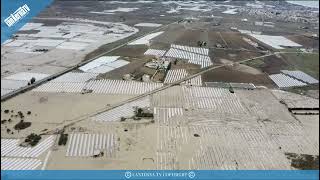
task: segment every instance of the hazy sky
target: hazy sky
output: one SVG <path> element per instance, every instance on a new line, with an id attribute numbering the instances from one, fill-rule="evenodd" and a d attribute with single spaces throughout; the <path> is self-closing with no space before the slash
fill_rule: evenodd
<path id="1" fill-rule="evenodd" d="M 319 8 L 319 0 L 311 0 L 307 1 L 286 1 L 293 4 L 301 5 L 309 7 L 312 7 Z"/>

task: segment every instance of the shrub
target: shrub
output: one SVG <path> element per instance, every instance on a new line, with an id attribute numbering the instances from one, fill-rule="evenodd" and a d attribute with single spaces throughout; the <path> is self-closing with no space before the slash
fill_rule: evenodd
<path id="1" fill-rule="evenodd" d="M 144 112 L 142 108 L 137 108 L 136 112 L 135 110 L 136 117 L 145 117 L 152 118 L 153 117 L 153 113 L 145 112 Z"/>
<path id="2" fill-rule="evenodd" d="M 27 128 L 31 126 L 31 122 L 25 122 L 22 120 L 14 126 L 14 129 L 17 130 L 22 130 Z"/>
<path id="3" fill-rule="evenodd" d="M 68 138 L 68 134 L 61 134 L 58 142 L 58 145 L 66 145 Z"/>
<path id="4" fill-rule="evenodd" d="M 25 142 L 28 142 L 31 146 L 35 146 L 41 139 L 41 136 L 33 133 L 30 134 L 30 136 L 29 134 L 25 140 Z"/>
<path id="5" fill-rule="evenodd" d="M 125 117 L 121 117 L 120 120 L 122 122 L 126 120 L 126 118 Z"/>

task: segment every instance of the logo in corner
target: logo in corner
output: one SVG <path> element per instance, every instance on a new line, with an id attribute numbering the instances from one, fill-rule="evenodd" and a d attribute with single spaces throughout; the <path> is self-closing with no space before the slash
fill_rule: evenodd
<path id="1" fill-rule="evenodd" d="M 131 172 L 127 171 L 126 173 L 125 171 L 125 176 L 128 180 L 131 176 Z"/>
<path id="2" fill-rule="evenodd" d="M 27 4 L 26 4 L 22 6 L 17 9 L 14 13 L 10 14 L 11 15 L 4 20 L 4 21 L 7 25 L 9 27 L 13 26 L 15 24 L 21 19 L 24 17 L 29 13 L 30 9 Z"/>
<path id="3" fill-rule="evenodd" d="M 195 173 L 192 171 L 188 173 L 189 178 L 193 179 L 195 177 Z"/>

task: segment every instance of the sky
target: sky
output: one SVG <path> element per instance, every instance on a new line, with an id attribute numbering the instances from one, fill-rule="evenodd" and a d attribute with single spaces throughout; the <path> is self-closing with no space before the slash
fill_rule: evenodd
<path id="1" fill-rule="evenodd" d="M 307 1 L 286 1 L 293 4 L 295 4 L 300 5 L 308 7 L 312 7 L 320 9 L 319 8 L 319 0 L 311 0 Z"/>

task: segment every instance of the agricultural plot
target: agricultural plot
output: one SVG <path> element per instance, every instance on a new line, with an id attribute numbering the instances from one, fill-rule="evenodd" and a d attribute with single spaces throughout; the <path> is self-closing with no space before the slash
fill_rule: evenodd
<path id="1" fill-rule="evenodd" d="M 229 92 L 230 91 L 226 88 L 220 88 L 202 87 L 184 87 L 183 89 L 185 93 L 191 96 L 191 97 L 200 98 L 236 98 L 236 95 Z"/>
<path id="2" fill-rule="evenodd" d="M 202 86 L 202 80 L 201 76 L 196 76 L 196 77 L 186 81 L 185 84 L 189 85 Z"/>
<path id="3" fill-rule="evenodd" d="M 204 126 L 194 126 L 190 127 L 191 134 L 195 133 L 200 134 L 200 148 L 189 161 L 190 169 L 215 169 L 226 170 L 249 169 L 290 169 L 290 163 L 286 157 L 279 149 L 277 145 L 272 143 L 269 138 L 263 131 L 257 127 L 253 128 L 243 127 L 232 123 L 228 123 L 222 126 L 218 125 Z"/>
<path id="4" fill-rule="evenodd" d="M 316 79 L 305 73 L 301 71 L 294 71 L 282 70 L 281 72 L 287 75 L 297 79 L 306 83 L 312 84 L 316 84 L 320 82 Z"/>
<path id="5" fill-rule="evenodd" d="M 1 170 L 34 170 L 38 168 L 42 163 L 41 161 L 37 159 L 19 158 L 5 158 L 1 157 Z"/>
<path id="6" fill-rule="evenodd" d="M 34 147 L 22 147 L 18 146 L 17 142 L 14 143 L 12 142 L 6 144 L 8 149 L 10 149 L 10 151 L 6 152 L 5 156 L 8 157 L 27 157 L 34 158 L 38 157 L 43 153 L 46 151 L 54 144 L 55 136 L 50 136 L 46 138 Z M 3 154 L 2 156 L 4 156 Z"/>
<path id="7" fill-rule="evenodd" d="M 182 151 L 182 145 L 187 144 L 189 141 L 188 132 L 188 128 L 186 127 L 180 127 L 162 126 L 158 126 L 157 129 L 157 151 L 156 153 L 157 157 L 156 161 L 158 170 L 170 170 L 179 169 L 178 164 L 179 160 L 178 159 L 177 154 Z"/>
<path id="8" fill-rule="evenodd" d="M 15 74 L 5 77 L 4 79 L 14 80 L 21 81 L 29 81 L 33 78 L 35 78 L 36 81 L 43 79 L 49 76 L 49 74 L 35 73 L 26 72 L 22 72 L 20 73 Z"/>
<path id="9" fill-rule="evenodd" d="M 198 27 L 203 25 L 199 24 L 195 23 L 197 24 L 184 24 L 185 29 L 184 30 L 180 30 L 180 34 L 177 35 L 173 42 L 172 41 L 167 42 L 169 43 L 172 42 L 171 44 L 179 44 L 184 46 L 197 47 L 198 45 L 198 41 L 202 41 L 207 42 L 208 38 L 208 32 L 197 29 L 202 27 Z M 169 36 L 171 33 L 168 34 L 168 35 Z"/>
<path id="10" fill-rule="evenodd" d="M 245 109 L 242 105 L 238 97 L 234 94 L 230 93 L 228 89 L 219 88 L 199 87 L 184 87 L 184 94 L 186 99 L 187 99 L 189 106 L 190 106 L 196 109 L 206 109 L 210 111 L 214 111 L 218 113 L 239 114 L 246 114 L 246 110 Z"/>
<path id="11" fill-rule="evenodd" d="M 159 31 L 161 32 L 152 33 L 145 36 L 141 38 L 129 43 L 128 45 L 145 45 L 149 44 L 151 39 L 156 38 L 154 37 L 158 36 L 163 33 L 163 31 Z"/>
<path id="12" fill-rule="evenodd" d="M 87 73 L 101 74 L 109 72 L 115 69 L 109 66 L 101 65 L 101 66 L 88 70 Z"/>
<path id="13" fill-rule="evenodd" d="M 13 91 L 23 87 L 27 86 L 31 79 L 34 78 L 35 78 L 36 81 L 40 80 L 49 76 L 48 74 L 36 73 L 25 72 L 21 72 L 21 73 L 14 74 L 3 78 L 2 80 L 1 78 L 1 96 L 5 95 Z"/>
<path id="14" fill-rule="evenodd" d="M 272 79 L 272 81 L 274 81 L 275 85 L 276 83 L 279 88 L 295 87 L 302 86 L 306 86 L 307 84 L 298 80 L 295 79 L 283 74 L 271 74 L 273 75 L 269 75 L 270 79 Z"/>
<path id="15" fill-rule="evenodd" d="M 183 37 L 186 32 L 188 32 L 182 25 L 178 24 L 174 24 L 172 25 L 167 27 L 166 31 L 158 36 L 152 39 L 152 44 L 150 45 L 154 45 L 156 43 L 166 44 L 170 44 L 179 43 L 180 45 L 180 40 L 181 40 L 185 39 Z M 189 36 L 187 39 L 190 38 Z"/>
<path id="16" fill-rule="evenodd" d="M 209 53 L 209 49 L 204 48 L 192 47 L 179 45 L 173 44 L 172 43 L 171 48 L 179 49 L 185 51 L 187 51 L 193 53 L 204 55 L 208 55 Z"/>
<path id="17" fill-rule="evenodd" d="M 164 83 L 172 83 L 176 81 L 184 78 L 188 76 L 188 74 L 186 70 L 184 69 L 176 69 L 174 70 L 169 70 L 167 73 L 166 77 L 164 81 Z"/>
<path id="18" fill-rule="evenodd" d="M 319 152 L 319 140 L 316 139 L 309 135 L 307 131 L 300 123 L 292 121 L 293 122 L 288 122 L 266 123 L 265 125 L 265 129 L 266 133 L 270 136 L 271 141 L 277 145 L 275 146 L 281 146 L 282 151 L 300 154 L 304 154 L 317 155 Z"/>
<path id="19" fill-rule="evenodd" d="M 99 66 L 111 63 L 117 60 L 120 56 L 104 56 L 100 57 L 80 67 L 79 70 L 80 70 L 85 72 L 91 69 L 99 67 Z"/>
<path id="20" fill-rule="evenodd" d="M 70 72 L 65 74 L 61 76 L 60 76 L 57 78 L 52 80 L 51 82 L 84 82 L 94 79 L 98 76 L 98 74 L 92 73 L 80 73 L 74 72 Z"/>
<path id="21" fill-rule="evenodd" d="M 290 40 L 282 36 L 273 36 L 265 35 L 249 34 L 251 36 L 255 38 L 261 42 L 266 44 L 276 49 L 286 49 L 283 47 L 301 47 L 301 45 Z"/>
<path id="22" fill-rule="evenodd" d="M 297 43 L 302 45 L 304 48 L 308 48 L 319 49 L 319 40 L 316 38 L 314 38 L 302 35 L 294 35 L 290 36 L 287 36 L 285 37 Z"/>
<path id="23" fill-rule="evenodd" d="M 130 63 L 129 62 L 124 60 L 118 60 L 105 64 L 101 65 L 91 69 L 90 69 L 85 72 L 100 74 L 106 73 L 108 72 L 116 69 L 126 65 Z"/>
<path id="24" fill-rule="evenodd" d="M 256 87 L 254 84 L 250 83 L 229 83 L 232 88 L 243 89 L 255 89 Z"/>
<path id="25" fill-rule="evenodd" d="M 136 95 L 151 91 L 154 89 L 161 87 L 163 85 L 160 83 L 150 83 L 130 81 L 118 80 L 92 80 L 94 81 L 82 82 L 49 82 L 42 85 L 32 90 L 32 91 L 39 92 L 44 92 L 67 93 L 80 93 L 84 91 L 84 90 L 88 91 L 92 91 L 92 93 L 109 94 L 123 94 Z"/>
<path id="26" fill-rule="evenodd" d="M 150 55 L 158 57 L 162 57 L 166 52 L 165 50 L 152 49 L 148 49 L 144 54 L 145 55 Z"/>
<path id="27" fill-rule="evenodd" d="M 81 93 L 86 86 L 87 83 L 85 82 L 48 82 L 32 90 L 32 91 L 37 92 L 43 92 L 60 93 Z"/>
<path id="28" fill-rule="evenodd" d="M 115 157 L 116 147 L 117 149 L 116 136 L 113 134 L 70 134 L 70 138 L 68 142 L 66 154 L 67 157 L 88 157 L 93 156 L 96 150 L 100 152 L 104 152 L 105 156 L 108 157 Z"/>
<path id="29" fill-rule="evenodd" d="M 225 42 L 223 40 L 221 34 L 220 36 L 220 32 L 210 31 L 208 33 L 208 47 L 213 47 L 217 45 L 217 44 L 224 45 L 225 45 Z"/>
<path id="30" fill-rule="evenodd" d="M 210 58 L 208 55 L 209 50 L 204 48 L 200 48 L 184 46 L 175 45 L 173 44 L 170 49 L 169 49 L 165 55 L 167 57 L 177 58 L 184 59 L 188 60 L 188 63 L 191 63 L 201 65 L 201 68 L 204 68 L 209 66 L 213 64 L 212 63 Z"/>
<path id="31" fill-rule="evenodd" d="M 167 125 L 178 124 L 175 122 L 170 121 L 175 117 L 178 116 L 182 116 L 184 111 L 183 108 L 161 108 L 155 107 L 154 110 L 154 116 L 155 120 L 160 124 L 158 125 Z"/>
<path id="32" fill-rule="evenodd" d="M 162 26 L 162 24 L 152 23 L 137 23 L 139 24 L 135 24 L 134 26 L 139 27 L 158 27 Z"/>
<path id="33" fill-rule="evenodd" d="M 153 83 L 137 82 L 133 81 L 113 80 L 98 80 L 94 81 L 91 81 L 87 84 L 86 89 L 91 90 L 95 93 L 112 94 L 127 94 L 136 95 L 145 93 L 153 90 L 162 86 L 162 84 L 160 83 Z"/>
<path id="34" fill-rule="evenodd" d="M 228 48 L 237 49 L 243 49 L 254 50 L 258 50 L 253 46 L 255 45 L 257 46 L 258 44 L 253 42 L 249 39 L 247 38 L 244 40 L 242 35 L 239 33 L 234 33 L 231 32 L 227 33 L 221 33 L 221 35 L 226 43 Z"/>
<path id="35" fill-rule="evenodd" d="M 90 118 L 95 121 L 108 122 L 120 121 L 122 117 L 125 118 L 131 118 L 136 114 L 134 113 L 135 107 L 145 108 L 149 108 L 150 106 L 150 98 L 148 97 L 146 98 L 128 103 L 119 107 L 113 109 L 102 113 L 92 117 Z"/>
<path id="36" fill-rule="evenodd" d="M 157 152 L 156 154 L 156 158 L 157 170 L 172 170 L 177 169 L 178 164 L 177 163 L 177 158 L 175 153 L 169 152 Z"/>
<path id="37" fill-rule="evenodd" d="M 5 79 L 1 79 L 1 96 L 5 95 L 13 91 L 28 85 L 28 81 L 14 80 Z"/>
<path id="38" fill-rule="evenodd" d="M 173 83 L 186 77 L 189 75 L 185 69 L 173 69 L 175 70 L 170 70 L 168 71 L 165 79 L 164 82 L 165 83 L 170 84 L 168 83 Z M 185 85 L 189 85 L 202 86 L 202 81 L 201 76 L 197 76 L 197 77 L 191 79 L 181 83 L 181 84 Z"/>
<path id="39" fill-rule="evenodd" d="M 187 104 L 186 101 L 182 88 L 182 86 L 174 86 L 162 91 L 160 91 L 152 95 L 152 107 L 157 107 L 162 108 L 160 107 L 167 108 L 181 108 L 186 107 Z"/>
<path id="40" fill-rule="evenodd" d="M 280 90 L 272 90 L 273 95 L 280 101 L 283 101 L 288 107 L 289 108 L 318 108 L 319 106 L 319 101 L 316 99 L 305 96 Z"/>
<path id="41" fill-rule="evenodd" d="M 18 146 L 19 139 L 1 139 L 1 156 L 5 156 L 14 149 Z"/>
<path id="42" fill-rule="evenodd" d="M 237 67 L 221 67 L 223 68 L 214 69 L 216 70 L 206 72 L 206 73 L 202 74 L 202 80 L 205 82 L 215 82 L 236 83 L 251 83 L 255 85 L 262 85 L 268 87 L 275 87 L 274 83 L 273 82 L 268 76 L 268 75 L 261 73 L 257 74 L 256 72 L 257 72 L 255 69 L 254 74 L 245 71 L 251 68 L 245 69 L 241 69 L 241 67 L 237 69 Z"/>
<path id="43" fill-rule="evenodd" d="M 213 111 L 219 113 L 238 114 L 243 114 L 246 112 L 241 103 L 238 99 L 224 99 L 206 98 L 196 98 L 198 99 L 194 99 L 194 101 L 192 104 L 192 106 L 198 109 L 208 109 L 211 111 Z"/>
<path id="44" fill-rule="evenodd" d="M 319 55 L 318 53 L 312 54 L 293 54 L 287 53 L 289 54 L 285 54 L 282 56 L 285 61 L 291 64 L 293 64 L 295 69 L 302 71 L 307 74 L 313 77 L 314 78 L 319 80 Z M 279 70 L 290 69 L 287 67 L 283 67 Z"/>
<path id="45" fill-rule="evenodd" d="M 268 116 L 264 109 L 262 105 L 253 101 L 248 101 L 244 103 L 245 106 L 249 113 L 252 118 L 261 119 L 268 119 Z"/>

